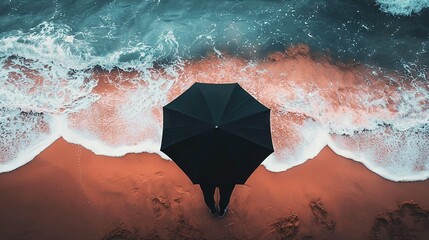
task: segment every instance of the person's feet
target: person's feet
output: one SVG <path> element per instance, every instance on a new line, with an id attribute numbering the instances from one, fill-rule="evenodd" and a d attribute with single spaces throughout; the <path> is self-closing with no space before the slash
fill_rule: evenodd
<path id="1" fill-rule="evenodd" d="M 225 216 L 228 211 L 228 205 L 226 208 L 222 209 L 219 210 L 218 215 L 220 218 L 226 217 Z"/>
<path id="2" fill-rule="evenodd" d="M 209 212 L 212 217 L 215 217 L 216 216 L 218 212 L 217 208 L 213 206 L 214 207 L 209 207 Z"/>

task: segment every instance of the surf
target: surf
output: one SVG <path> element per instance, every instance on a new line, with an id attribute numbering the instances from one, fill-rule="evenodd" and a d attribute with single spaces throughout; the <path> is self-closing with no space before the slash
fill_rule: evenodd
<path id="1" fill-rule="evenodd" d="M 61 0 L 55 5 L 46 6 L 46 11 L 36 12 L 25 5 L 13 6 L 9 3 L 2 3 L 9 14 L 1 14 L 0 51 L 0 172 L 8 172 L 26 164 L 57 139 L 61 137 L 72 143 L 79 144 L 99 155 L 117 156 L 143 152 L 158 153 L 162 128 L 162 107 L 195 82 L 223 83 L 236 82 L 272 110 L 272 124 L 275 152 L 262 164 L 271 171 L 283 171 L 304 163 L 318 154 L 327 145 L 339 154 L 362 163 L 372 171 L 392 181 L 414 181 L 429 178 L 427 151 L 429 113 L 427 15 L 425 1 L 405 1 L 397 11 L 398 1 L 379 1 L 375 4 L 364 1 L 327 1 L 294 3 L 265 2 L 261 8 L 230 1 L 220 3 L 215 11 L 200 11 L 182 2 L 175 7 L 159 1 L 126 6 L 119 3 L 89 5 L 84 1 L 71 7 Z M 200 9 L 211 9 L 209 4 L 202 3 Z M 18 13 L 25 10 L 33 15 L 24 16 Z M 13 24 L 17 18 L 23 21 L 21 25 Z M 163 13 L 158 19 L 154 15 L 157 11 Z M 348 9 L 342 13 L 337 9 Z M 125 21 L 123 28 L 118 26 Z"/>
<path id="2" fill-rule="evenodd" d="M 95 82 L 86 96 L 98 96 L 92 103 L 65 111 L 60 108 L 39 114 L 28 114 L 32 120 L 22 120 L 19 131 L 34 134 L 26 143 L 36 147 L 26 148 L 22 143 L 2 151 L 9 151 L 9 158 L 2 161 L 2 172 L 14 169 L 29 161 L 44 148 L 40 147 L 39 141 L 48 143 L 60 136 L 70 142 L 79 144 L 100 155 L 119 156 L 133 152 L 149 152 L 158 153 L 162 131 L 162 107 L 185 90 L 195 82 L 220 83 L 237 82 L 256 98 L 271 109 L 272 132 L 275 151 L 263 164 L 270 171 L 284 171 L 315 157 L 325 145 L 331 147 L 336 153 L 363 163 L 372 171 L 388 179 L 396 181 L 414 181 L 428 178 L 428 162 L 426 157 L 429 139 L 427 124 L 429 117 L 428 109 L 429 91 L 426 80 L 402 81 L 403 76 L 393 72 L 383 72 L 360 65 L 345 65 L 312 55 L 308 45 L 297 45 L 284 52 L 277 52 L 262 61 L 250 61 L 223 53 L 221 58 L 215 53 L 200 60 L 187 60 L 177 65 L 174 74 L 163 68 L 150 68 L 150 74 L 132 70 L 117 69 L 113 70 L 93 69 L 87 82 Z M 32 118 L 48 119 L 42 123 L 47 126 L 44 131 L 40 131 Z M 18 143 L 22 135 L 14 133 L 8 143 Z M 42 85 L 47 83 L 41 80 L 34 82 Z M 27 152 L 24 156 L 19 152 Z"/>

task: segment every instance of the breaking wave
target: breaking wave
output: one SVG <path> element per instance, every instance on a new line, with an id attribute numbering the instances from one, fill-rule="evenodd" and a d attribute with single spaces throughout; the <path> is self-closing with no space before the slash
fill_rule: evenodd
<path id="1" fill-rule="evenodd" d="M 409 16 L 413 14 L 417 14 L 418 13 L 424 9 L 429 7 L 429 1 L 427 0 L 376 0 L 382 11 L 389 13 L 393 15 L 402 15 Z"/>
<path id="2" fill-rule="evenodd" d="M 97 154 L 119 156 L 133 152 L 152 152 L 167 157 L 159 152 L 162 128 L 162 107 L 195 82 L 209 82 L 214 83 L 237 82 L 259 100 L 272 110 L 272 130 L 275 152 L 263 163 L 269 171 L 283 171 L 303 163 L 317 155 L 323 147 L 328 146 L 338 154 L 363 163 L 372 171 L 388 179 L 396 181 L 415 181 L 429 178 L 429 142 L 428 29 L 425 13 L 406 19 L 389 16 L 380 12 L 377 6 L 357 1 L 320 1 L 308 3 L 276 2 L 268 1 L 260 8 L 237 1 L 229 1 L 213 6 L 207 3 L 195 4 L 180 2 L 175 5 L 162 1 L 149 1 L 139 4 L 124 5 L 115 1 L 108 4 L 90 4 L 85 1 L 72 6 L 57 0 L 55 5 L 45 6 L 45 12 L 34 12 L 24 4 L 13 6 L 9 3 L 1 3 L 8 14 L 1 14 L 0 53 L 0 172 L 12 171 L 30 161 L 59 137 L 88 148 Z M 353 4 L 354 11 L 332 17 L 343 4 Z M 382 10 L 395 14 L 387 1 L 377 1 Z M 416 13 L 427 6 L 425 1 L 404 1 L 419 3 L 422 8 L 413 8 L 410 13 Z M 33 21 L 25 21 L 19 26 L 12 23 L 27 17 Z M 19 13 L 25 10 L 29 13 L 26 17 Z"/>

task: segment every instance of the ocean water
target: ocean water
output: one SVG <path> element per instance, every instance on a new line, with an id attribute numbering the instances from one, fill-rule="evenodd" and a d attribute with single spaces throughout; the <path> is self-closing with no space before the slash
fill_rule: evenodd
<path id="1" fill-rule="evenodd" d="M 327 145 L 338 154 L 363 163 L 370 170 L 392 181 L 415 181 L 429 178 L 429 0 L 405 0 L 238 1 L 171 1 L 157 0 L 135 1 L 23 1 L 0 1 L 0 172 L 11 171 L 27 163 L 60 137 L 85 147 L 99 155 L 120 156 L 132 152 L 152 152 L 167 157 L 159 152 L 162 129 L 162 107 L 194 82 L 237 82 L 264 104 L 272 109 L 272 128 L 275 151 L 263 164 L 269 171 L 285 171 L 314 157 Z"/>

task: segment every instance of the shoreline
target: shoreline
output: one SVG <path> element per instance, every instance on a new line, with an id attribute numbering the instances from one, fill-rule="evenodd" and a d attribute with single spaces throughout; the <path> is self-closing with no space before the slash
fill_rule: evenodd
<path id="1" fill-rule="evenodd" d="M 212 218 L 205 207 L 199 187 L 193 184 L 175 164 L 154 154 L 128 154 L 122 157 L 109 157 L 96 155 L 82 146 L 71 144 L 60 138 L 29 163 L 12 172 L 0 174 L 0 200 L 1 204 L 0 235 L 8 239 L 118 239 L 167 239 L 314 239 L 385 239 L 389 237 L 411 237 L 422 239 L 429 234 L 429 196 L 427 192 L 429 180 L 414 182 L 392 182 L 368 170 L 363 164 L 341 157 L 326 146 L 314 159 L 283 172 L 270 172 L 260 165 L 245 184 L 236 187 L 231 198 L 230 211 L 224 219 Z"/>
<path id="2" fill-rule="evenodd" d="M 130 152 L 157 152 L 162 130 L 162 106 L 176 97 L 195 82 L 216 83 L 237 82 L 262 103 L 271 109 L 272 138 L 276 152 L 263 163 L 271 171 L 284 171 L 317 155 L 325 145 L 329 145 L 337 153 L 364 163 L 370 170 L 395 181 L 427 179 L 426 153 L 428 138 L 423 123 L 427 109 L 426 86 L 420 81 L 415 84 L 394 82 L 404 77 L 394 73 L 379 74 L 375 70 L 363 65 L 343 65 L 334 62 L 327 56 L 314 56 L 308 45 L 298 44 L 282 52 L 274 52 L 263 61 L 254 63 L 225 54 L 222 58 L 212 54 L 199 61 L 186 61 L 177 71 L 169 72 L 169 68 L 155 67 L 145 71 L 117 69 L 112 71 L 93 69 L 77 89 L 62 97 L 45 115 L 35 116 L 28 114 L 28 119 L 11 111 L 9 119 L 16 118 L 20 121 L 7 120 L 9 134 L 2 149 L 3 154 L 1 171 L 9 171 L 32 159 L 41 149 L 33 149 L 45 138 L 56 138 L 61 136 L 69 142 L 81 144 L 95 153 L 111 156 L 120 156 Z M 44 86 L 69 84 L 74 81 L 45 78 L 42 70 L 29 69 L 11 61 L 3 67 L 11 67 L 10 78 L 15 81 L 21 80 L 19 72 L 23 70 L 25 77 L 35 81 L 34 89 L 29 92 L 35 96 L 46 95 Z M 19 137 L 20 131 L 28 133 L 28 144 Z M 40 127 L 35 121 L 40 121 L 45 128 Z M 32 107 L 41 107 L 29 105 L 27 110 L 31 112 Z M 21 69 L 17 73 L 12 69 Z"/>

